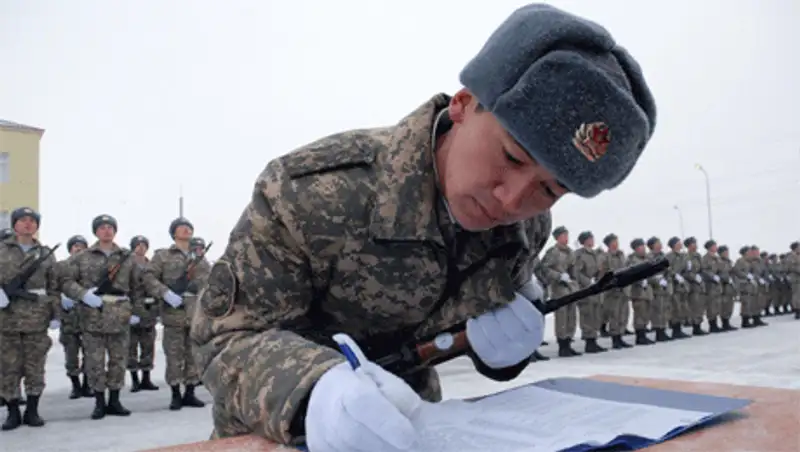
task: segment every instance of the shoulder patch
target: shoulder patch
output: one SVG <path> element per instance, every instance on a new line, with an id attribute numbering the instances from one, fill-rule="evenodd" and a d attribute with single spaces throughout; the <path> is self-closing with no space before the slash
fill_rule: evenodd
<path id="1" fill-rule="evenodd" d="M 280 158 L 281 162 L 290 178 L 295 179 L 309 175 L 373 164 L 375 160 L 375 143 L 365 131 L 352 131 L 327 137 L 288 154 Z"/>
<path id="2" fill-rule="evenodd" d="M 234 302 L 238 285 L 236 278 L 229 264 L 219 259 L 211 268 L 208 283 L 198 297 L 203 312 L 211 319 L 216 319 L 228 316 L 234 310 Z"/>

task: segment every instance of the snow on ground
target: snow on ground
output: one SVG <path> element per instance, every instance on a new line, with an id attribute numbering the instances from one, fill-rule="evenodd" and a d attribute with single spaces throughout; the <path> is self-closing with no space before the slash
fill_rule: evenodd
<path id="1" fill-rule="evenodd" d="M 557 358 L 554 340 L 540 351 L 554 359 L 531 365 L 516 381 L 497 384 L 476 374 L 467 360 L 457 360 L 440 367 L 446 397 L 471 397 L 547 378 L 566 376 L 580 377 L 603 373 L 637 377 L 647 377 L 717 382 L 800 389 L 800 322 L 788 316 L 766 318 L 768 327 L 726 333 L 567 359 Z M 56 341 L 47 364 L 48 386 L 42 400 L 41 414 L 49 422 L 45 427 L 36 429 L 25 427 L 9 432 L 0 432 L 0 451 L 86 451 L 134 451 L 207 439 L 210 431 L 210 407 L 172 412 L 168 410 L 169 392 L 163 381 L 164 358 L 159 346 L 155 377 L 162 390 L 132 394 L 126 389 L 122 394 L 122 402 L 134 412 L 129 418 L 109 417 L 95 422 L 89 419 L 94 399 L 68 400 L 69 384 L 63 369 L 63 351 Z M 211 396 L 200 387 L 200 398 L 209 401 Z M 552 316 L 548 316 L 548 331 L 552 333 Z M 610 339 L 601 339 L 601 345 L 609 346 Z"/>

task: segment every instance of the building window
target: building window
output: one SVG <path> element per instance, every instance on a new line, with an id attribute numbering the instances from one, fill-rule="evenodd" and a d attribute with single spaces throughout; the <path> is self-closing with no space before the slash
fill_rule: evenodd
<path id="1" fill-rule="evenodd" d="M 0 229 L 10 228 L 10 215 L 8 211 L 0 211 Z"/>
<path id="2" fill-rule="evenodd" d="M 2 152 L 0 155 L 0 183 L 8 183 L 10 174 L 9 165 L 9 152 Z"/>

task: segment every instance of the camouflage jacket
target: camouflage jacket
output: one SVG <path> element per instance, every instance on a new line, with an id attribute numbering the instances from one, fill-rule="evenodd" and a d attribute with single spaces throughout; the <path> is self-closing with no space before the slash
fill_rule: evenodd
<path id="1" fill-rule="evenodd" d="M 737 286 L 733 277 L 733 262 L 728 258 L 720 256 L 720 261 L 719 274 L 723 288 L 723 293 L 727 295 L 734 295 L 737 291 Z"/>
<path id="2" fill-rule="evenodd" d="M 574 262 L 572 272 L 575 280 L 581 288 L 587 287 L 602 276 L 601 270 L 602 260 L 602 255 L 593 249 L 580 248 L 573 252 Z"/>
<path id="3" fill-rule="evenodd" d="M 641 283 L 635 283 L 629 286 L 629 293 L 632 300 L 643 300 L 652 301 L 654 296 L 652 286 L 647 281 L 643 287 Z M 633 266 L 647 261 L 649 257 L 645 254 L 640 256 L 635 253 L 631 253 L 627 259 L 626 266 Z"/>
<path id="4" fill-rule="evenodd" d="M 168 248 L 156 250 L 146 268 L 143 278 L 144 287 L 150 297 L 160 300 L 161 321 L 164 326 L 177 327 L 188 327 L 191 322 L 191 314 L 195 307 L 198 294 L 207 281 L 210 270 L 208 262 L 202 257 L 194 266 L 195 253 L 183 251 L 173 244 Z M 183 296 L 183 304 L 175 308 L 163 301 L 163 295 L 169 290 L 173 290 L 176 284 L 185 272 L 189 272 L 189 288 L 183 293 L 176 293 Z"/>
<path id="5" fill-rule="evenodd" d="M 141 302 L 134 314 L 140 317 L 140 321 L 136 326 L 140 328 L 153 328 L 158 322 L 158 318 L 160 315 L 160 299 L 148 295 L 145 289 L 144 282 L 144 276 L 149 260 L 146 256 L 140 263 L 135 256 L 131 258 L 137 263 L 139 270 L 139 279 L 136 284 L 141 288 L 142 297 Z"/>
<path id="6" fill-rule="evenodd" d="M 785 271 L 788 278 L 790 282 L 793 286 L 800 284 L 800 254 L 794 252 L 790 252 L 787 256 L 785 260 Z"/>
<path id="7" fill-rule="evenodd" d="M 80 324 L 77 303 L 81 302 L 78 300 L 73 300 L 75 304 L 73 306 L 70 310 L 64 310 L 59 297 L 59 299 L 56 307 L 61 323 L 60 332 L 67 334 L 75 334 L 80 332 Z M 65 277 L 68 267 L 67 260 L 63 260 L 57 263 L 57 272 L 59 279 L 59 291 L 63 285 L 64 275 Z"/>
<path id="8" fill-rule="evenodd" d="M 752 260 L 745 257 L 741 257 L 736 260 L 731 271 L 735 282 L 736 282 L 738 291 L 743 294 L 754 294 L 757 290 L 757 283 L 758 285 L 757 276 L 752 271 Z M 754 277 L 751 281 L 750 277 Z"/>
<path id="9" fill-rule="evenodd" d="M 671 296 L 674 292 L 674 273 L 672 268 L 669 267 L 663 271 L 647 279 L 650 285 L 654 296 Z M 647 255 L 647 259 L 655 259 L 664 258 L 666 254 L 662 251 L 656 252 L 651 251 Z M 667 281 L 667 286 L 665 287 L 661 285 L 662 278 Z"/>
<path id="10" fill-rule="evenodd" d="M 705 282 L 706 293 L 710 295 L 722 295 L 723 289 L 720 273 L 721 259 L 718 254 L 706 253 L 701 259 L 701 270 L 700 274 Z M 714 281 L 714 276 L 720 277 L 720 283 Z"/>
<path id="11" fill-rule="evenodd" d="M 705 293 L 705 283 L 703 282 L 698 283 L 696 278 L 699 274 L 702 280 L 702 255 L 698 252 L 687 252 L 685 258 L 685 262 L 683 274 L 690 292 L 694 292 Z"/>
<path id="12" fill-rule="evenodd" d="M 17 333 L 37 333 L 46 332 L 51 320 L 59 318 L 56 305 L 60 300 L 58 289 L 58 277 L 55 257 L 51 254 L 38 268 L 28 280 L 24 287 L 26 291 L 33 293 L 36 297 L 36 301 L 13 297 L 8 293 L 10 304 L 5 308 L 0 310 L 0 332 Z M 11 280 L 31 262 L 47 251 L 44 246 L 35 240 L 32 248 L 24 252 L 17 241 L 16 237 L 12 236 L 0 243 L 0 281 L 4 286 Z"/>
<path id="13" fill-rule="evenodd" d="M 67 265 L 62 285 L 62 292 L 75 301 L 82 331 L 106 334 L 116 334 L 128 332 L 130 317 L 134 311 L 141 310 L 139 306 L 143 297 L 138 283 L 139 277 L 139 269 L 129 251 L 114 244 L 110 254 L 106 255 L 97 242 L 88 248 L 70 257 L 67 261 Z M 108 294 L 102 296 L 104 302 L 101 309 L 90 307 L 81 301 L 88 290 L 96 287 L 116 264 L 120 264 L 111 285 L 118 295 Z"/>
<path id="14" fill-rule="evenodd" d="M 531 262 L 546 242 L 552 225 L 549 212 L 524 222 L 479 233 L 454 232 L 436 189 L 431 144 L 435 114 L 446 106 L 450 98 L 439 94 L 392 128 L 350 131 L 327 137 L 269 162 L 255 183 L 252 199 L 232 231 L 225 252 L 215 263 L 193 319 L 191 333 L 204 384 L 214 397 L 214 438 L 251 433 L 285 444 L 301 439 L 303 406 L 315 381 L 331 367 L 345 360 L 334 348 L 330 336 L 338 331 L 352 335 L 373 359 L 380 348 L 395 350 L 401 340 L 428 338 L 469 318 L 506 304 L 514 297 L 514 290 L 533 276 Z M 408 382 L 428 401 L 441 399 L 438 376 L 431 367 Z M 523 364 L 494 376 L 511 379 L 524 368 Z M 460 246 L 446 245 L 457 240 Z"/>
<path id="15" fill-rule="evenodd" d="M 626 261 L 627 259 L 625 253 L 620 249 L 613 250 L 615 251 L 606 250 L 603 255 L 603 264 L 604 272 L 611 271 L 615 271 L 626 267 Z M 627 297 L 630 291 L 629 288 L 620 289 L 619 287 L 608 291 L 604 294 L 604 298 L 625 296 Z"/>
<path id="16" fill-rule="evenodd" d="M 548 250 L 544 255 L 539 266 L 540 272 L 544 278 L 543 283 L 547 285 L 550 297 L 561 297 L 578 289 L 577 284 L 572 273 L 575 260 L 573 252 L 569 246 L 556 244 Z M 561 275 L 565 273 L 573 279 L 568 283 L 561 281 Z"/>
<path id="17" fill-rule="evenodd" d="M 673 293 L 688 293 L 689 290 L 688 281 L 681 282 L 675 278 L 675 274 L 685 278 L 686 255 L 678 252 L 671 251 L 665 255 L 670 264 L 669 268 L 673 275 Z"/>

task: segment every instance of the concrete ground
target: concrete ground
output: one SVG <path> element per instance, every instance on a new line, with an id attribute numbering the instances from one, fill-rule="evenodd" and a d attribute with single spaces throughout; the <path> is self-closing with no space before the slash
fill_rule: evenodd
<path id="1" fill-rule="evenodd" d="M 602 373 L 636 377 L 647 377 L 704 381 L 800 389 L 800 322 L 788 315 L 766 318 L 769 326 L 616 351 L 601 354 L 565 359 L 557 358 L 554 340 L 540 351 L 554 359 L 531 365 L 517 380 L 507 383 L 495 383 L 476 374 L 467 360 L 458 360 L 441 366 L 445 397 L 471 397 L 547 378 L 566 376 L 579 377 Z M 211 428 L 209 407 L 172 412 L 168 410 L 169 392 L 163 381 L 163 355 L 159 347 L 156 376 L 160 391 L 131 394 L 126 388 L 122 397 L 123 403 L 134 412 L 129 418 L 111 418 L 95 421 L 88 419 L 94 403 L 92 399 L 68 400 L 69 384 L 63 369 L 63 352 L 57 342 L 50 354 L 47 370 L 48 386 L 42 400 L 41 412 L 49 424 L 39 429 L 23 427 L 11 432 L 0 432 L 0 451 L 83 451 L 133 451 L 207 439 Z M 207 401 L 211 398 L 201 387 L 200 397 Z M 601 345 L 609 346 L 610 339 L 601 339 Z M 552 318 L 549 319 L 548 331 L 552 332 Z"/>

